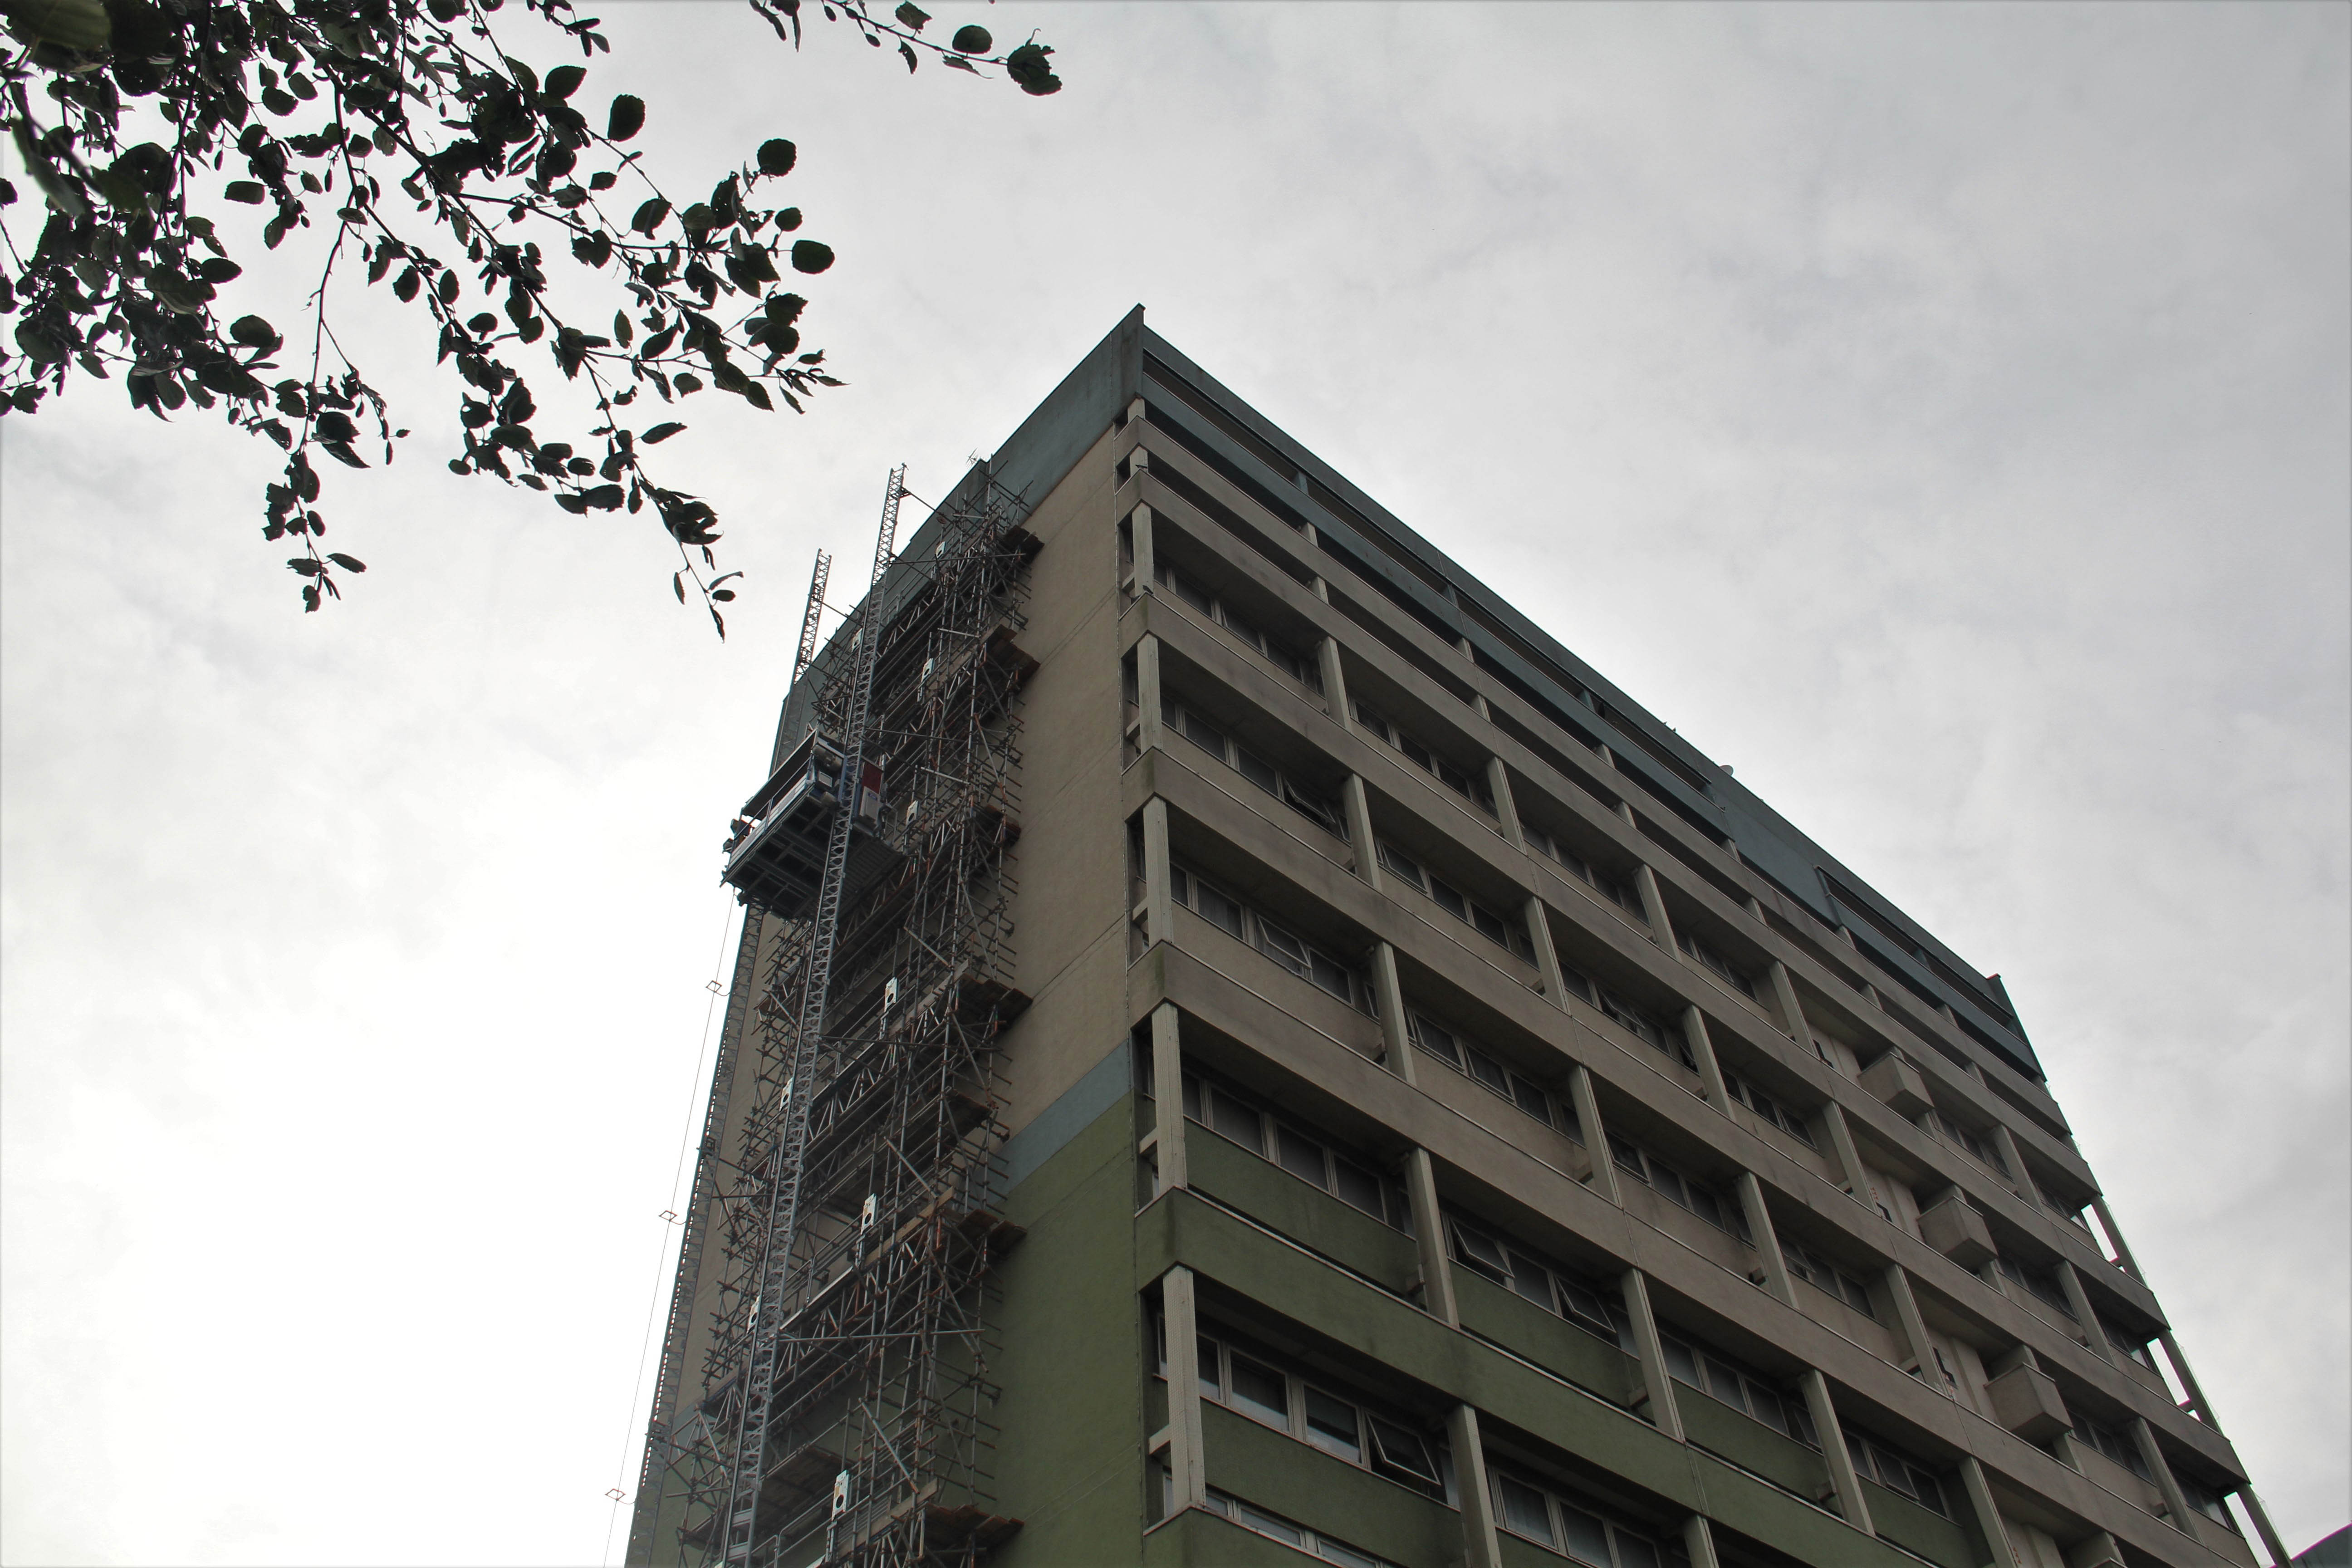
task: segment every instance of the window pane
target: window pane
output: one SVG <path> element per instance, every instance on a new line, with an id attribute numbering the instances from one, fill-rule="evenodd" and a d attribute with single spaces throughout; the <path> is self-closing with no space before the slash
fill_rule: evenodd
<path id="1" fill-rule="evenodd" d="M 1501 919 L 1481 905 L 1473 904 L 1471 908 L 1472 921 L 1480 933 L 1500 944 L 1508 945 L 1508 931 Z"/>
<path id="2" fill-rule="evenodd" d="M 1183 601 L 1204 614 L 1210 614 L 1212 610 L 1212 598 L 1203 585 L 1171 570 L 1169 574 L 1170 584 Z"/>
<path id="3" fill-rule="evenodd" d="M 1867 1446 L 1859 1441 L 1853 1434 L 1849 1433 L 1844 1436 L 1850 1459 L 1858 1474 L 1867 1479 L 1881 1480 L 1870 1460 L 1870 1452 Z"/>
<path id="4" fill-rule="evenodd" d="M 1650 1163 L 1654 1181 L 1658 1189 L 1673 1201 L 1688 1207 L 1689 1201 L 1679 1174 L 1668 1167 L 1654 1160 Z"/>
<path id="5" fill-rule="evenodd" d="M 1240 1408 L 1260 1415 L 1286 1429 L 1289 1424 L 1285 1380 L 1279 1373 L 1235 1351 L 1229 1354 L 1232 1383 L 1232 1402 Z"/>
<path id="6" fill-rule="evenodd" d="M 1236 1501 L 1235 1507 L 1241 1521 L 1252 1529 L 1296 1546 L 1303 1544 L 1303 1538 L 1298 1529 L 1286 1521 L 1260 1510 L 1244 1502 Z"/>
<path id="7" fill-rule="evenodd" d="M 1494 1091 L 1507 1098 L 1510 1091 L 1507 1073 L 1500 1064 L 1478 1050 L 1471 1049 L 1467 1054 L 1472 1075 L 1481 1083 Z"/>
<path id="8" fill-rule="evenodd" d="M 1476 1232 L 1456 1225 L 1452 1226 L 1457 1256 L 1463 1262 L 1501 1282 L 1507 1280 L 1511 1271 L 1507 1258 L 1501 1247 L 1491 1239 Z"/>
<path id="9" fill-rule="evenodd" d="M 1659 1568 L 1660 1559 L 1652 1542 L 1620 1530 L 1612 1530 L 1617 1547 L 1620 1568 Z"/>
<path id="10" fill-rule="evenodd" d="M 1542 1493 L 1507 1476 L 1497 1477 L 1503 1526 L 1512 1531 L 1549 1547 L 1555 1544 L 1548 1506 Z"/>
<path id="11" fill-rule="evenodd" d="M 1361 1460 L 1362 1453 L 1356 1408 L 1348 1403 L 1310 1386 L 1306 1392 L 1306 1410 L 1309 1439 L 1317 1446 L 1353 1462 Z"/>
<path id="12" fill-rule="evenodd" d="M 1514 1073 L 1510 1078 L 1511 1096 L 1517 1105 L 1523 1110 L 1548 1124 L 1551 1122 L 1549 1102 L 1543 1091 L 1536 1085 Z"/>
<path id="13" fill-rule="evenodd" d="M 1245 748 L 1236 747 L 1236 764 L 1240 772 L 1254 784 L 1270 793 L 1280 795 L 1280 782 L 1278 773 L 1272 765 Z"/>
<path id="14" fill-rule="evenodd" d="M 1343 1200 L 1376 1218 L 1382 1218 L 1384 1213 L 1381 1186 L 1378 1177 L 1369 1171 L 1349 1160 L 1334 1155 L 1337 1193 Z"/>
<path id="15" fill-rule="evenodd" d="M 1198 1342 L 1198 1368 L 1200 1380 L 1204 1395 L 1213 1398 L 1222 1398 L 1222 1385 L 1217 1348 L 1213 1342 L 1202 1337 Z"/>
<path id="16" fill-rule="evenodd" d="M 1425 770 L 1433 768 L 1433 761 L 1428 750 L 1414 739 L 1400 731 L 1397 736 L 1397 743 L 1399 748 L 1408 759 Z"/>
<path id="17" fill-rule="evenodd" d="M 1670 1376 L 1694 1387 L 1701 1387 L 1699 1368 L 1696 1354 L 1690 1348 L 1673 1339 L 1661 1336 L 1662 1350 Z"/>
<path id="18" fill-rule="evenodd" d="M 1294 935 L 1262 920 L 1258 923 L 1261 949 L 1284 967 L 1303 979 L 1311 973 L 1307 947 Z"/>
<path id="19" fill-rule="evenodd" d="M 1748 1407 L 1742 1392 L 1740 1376 L 1710 1358 L 1706 1364 L 1707 1390 L 1718 1399 L 1745 1413 Z"/>
<path id="20" fill-rule="evenodd" d="M 1375 1416 L 1369 1421 L 1379 1463 L 1418 1479 L 1433 1487 L 1442 1485 L 1435 1460 L 1425 1439 L 1419 1434 Z"/>
<path id="21" fill-rule="evenodd" d="M 1182 868 L 1171 868 L 1171 885 L 1173 901 L 1189 906 L 1193 903 L 1192 881 Z"/>
<path id="22" fill-rule="evenodd" d="M 1244 934 L 1242 906 L 1221 891 L 1205 883 L 1196 879 L 1194 883 L 1198 912 L 1238 939 Z"/>
<path id="23" fill-rule="evenodd" d="M 1608 1325 L 1609 1320 L 1606 1305 L 1593 1291 L 1576 1282 L 1556 1276 L 1555 1280 L 1560 1298 L 1568 1311 L 1599 1325 Z"/>
<path id="24" fill-rule="evenodd" d="M 1746 1386 L 1750 1412 L 1761 1422 L 1786 1435 L 1790 1431 L 1782 1401 L 1777 1394 L 1751 1381 Z"/>
<path id="25" fill-rule="evenodd" d="M 1325 1560 L 1340 1564 L 1345 1568 L 1381 1568 L 1380 1560 L 1318 1535 L 1316 1543 L 1316 1550 Z"/>
<path id="26" fill-rule="evenodd" d="M 1386 843 L 1381 843 L 1378 849 L 1379 858 L 1383 868 L 1406 881 L 1418 889 L 1425 890 L 1426 885 L 1422 869 L 1414 860 Z"/>
<path id="27" fill-rule="evenodd" d="M 1441 879 L 1432 877 L 1429 885 L 1429 890 L 1432 897 L 1443 909 L 1458 919 L 1467 921 L 1470 918 L 1466 902 L 1461 892 Z"/>
<path id="28" fill-rule="evenodd" d="M 1182 1078 L 1182 1092 L 1184 1114 L 1194 1121 L 1205 1121 L 1202 1106 L 1202 1088 L 1199 1078 L 1185 1073 Z"/>
<path id="29" fill-rule="evenodd" d="M 1213 1126 L 1217 1132 L 1262 1155 L 1265 1152 L 1262 1118 L 1256 1110 L 1236 1101 L 1220 1089 L 1213 1093 L 1212 1100 L 1213 1114 Z"/>
<path id="30" fill-rule="evenodd" d="M 1601 1520 L 1562 1503 L 1559 1510 L 1566 1550 L 1570 1556 L 1601 1568 L 1612 1568 L 1606 1531 Z"/>
<path id="31" fill-rule="evenodd" d="M 1351 995 L 1349 974 L 1346 969 L 1321 953 L 1310 950 L 1308 954 L 1311 971 L 1310 978 L 1320 987 L 1344 1002 L 1349 1000 Z"/>
<path id="32" fill-rule="evenodd" d="M 1462 1066 L 1462 1058 L 1454 1035 L 1448 1030 L 1417 1015 L 1412 1015 L 1412 1019 L 1418 1043 L 1426 1051 L 1458 1068 Z"/>
<path id="33" fill-rule="evenodd" d="M 1715 1195 L 1711 1191 L 1694 1183 L 1688 1185 L 1687 1194 L 1693 1209 L 1707 1221 L 1719 1226 L 1725 1223 Z"/>
<path id="34" fill-rule="evenodd" d="M 1325 1152 L 1321 1146 L 1285 1125 L 1276 1124 L 1276 1132 L 1279 1163 L 1286 1170 L 1322 1188 L 1328 1189 L 1329 1180 L 1325 1168 Z"/>
<path id="35" fill-rule="evenodd" d="M 1508 1254 L 1511 1265 L 1510 1285 L 1514 1291 L 1549 1310 L 1556 1310 L 1550 1289 L 1549 1271 L 1541 1265 L 1521 1254 L 1513 1251 Z"/>
<path id="36" fill-rule="evenodd" d="M 1227 758 L 1227 738 L 1224 733 L 1198 714 L 1187 710 L 1185 732 L 1188 739 L 1217 757 L 1222 762 Z"/>
<path id="37" fill-rule="evenodd" d="M 1609 1139 L 1613 1163 L 1642 1180 L 1648 1181 L 1640 1151 L 1613 1135 Z"/>

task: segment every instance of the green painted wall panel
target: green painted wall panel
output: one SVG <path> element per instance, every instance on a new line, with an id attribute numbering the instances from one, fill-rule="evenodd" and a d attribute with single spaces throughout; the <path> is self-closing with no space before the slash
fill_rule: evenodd
<path id="1" fill-rule="evenodd" d="M 1209 1484 L 1285 1517 L 1411 1568 L 1439 1568 L 1463 1552 L 1459 1513 L 1449 1508 L 1213 1403 L 1203 1406 L 1203 1449 Z"/>
<path id="2" fill-rule="evenodd" d="M 1879 1535 L 1945 1568 L 1980 1568 L 1970 1533 L 1957 1523 L 1865 1478 L 1861 1479 L 1865 1503 Z M 1956 1480 L 1950 1487 L 1956 1493 L 1958 1488 Z"/>
<path id="3" fill-rule="evenodd" d="M 1137 1217 L 1136 1279 L 1155 1279 L 1171 1262 L 1185 1262 L 1204 1277 L 1276 1309 L 1561 1450 L 1585 1457 L 1680 1507 L 1704 1512 L 1803 1561 L 1845 1568 L 1896 1568 L 1914 1560 L 1847 1527 L 1842 1521 L 1712 1457 L 1665 1437 L 1638 1417 L 1566 1387 L 1435 1321 L 1407 1303 L 1390 1298 L 1180 1192 L 1165 1195 Z"/>
<path id="4" fill-rule="evenodd" d="M 1465 1328 L 1494 1341 L 1617 1405 L 1628 1404 L 1639 1377 L 1639 1362 L 1618 1348 L 1467 1268 L 1456 1268 L 1454 1275 L 1458 1307 Z"/>
<path id="5" fill-rule="evenodd" d="M 1153 1531 L 1144 1542 L 1142 1559 L 1145 1568 L 1299 1568 L 1312 1561 L 1300 1552 L 1244 1529 L 1217 1514 L 1193 1509 Z M 1094 1568 L 1093 1563 L 1073 1561 L 1065 1568 Z"/>
<path id="6" fill-rule="evenodd" d="M 1419 1266 L 1413 1240 L 1224 1138 L 1188 1124 L 1186 1148 L 1192 1186 L 1214 1196 L 1314 1250 L 1400 1290 Z"/>
<path id="7" fill-rule="evenodd" d="M 1144 1507 L 1142 1389 L 1150 1369 L 1144 1364 L 1141 1307 L 1132 1279 L 1133 1105 L 1124 1095 L 1007 1195 L 1007 1216 L 1028 1229 L 1001 1269 L 1000 1344 L 994 1375 L 1003 1393 L 992 1415 L 1003 1427 L 993 1469 L 998 1510 L 1027 1522 L 992 1560 L 1002 1568 L 1056 1568 L 1074 1563 L 1131 1563 L 1139 1561 Z"/>
<path id="8" fill-rule="evenodd" d="M 1748 1415 L 1684 1384 L 1675 1384 L 1678 1410 L 1689 1440 L 1802 1496 L 1818 1496 L 1828 1486 L 1827 1465 L 1818 1452 L 1766 1426 Z"/>

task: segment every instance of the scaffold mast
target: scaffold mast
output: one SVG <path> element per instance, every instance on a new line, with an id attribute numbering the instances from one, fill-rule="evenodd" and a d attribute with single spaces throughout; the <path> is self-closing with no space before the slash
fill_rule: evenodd
<path id="1" fill-rule="evenodd" d="M 1022 526 L 1023 504 L 982 467 L 923 525 L 924 552 L 894 556 L 905 469 L 891 472 L 867 594 L 819 657 L 814 642 L 830 559 L 819 554 L 795 677 L 809 683 L 806 733 L 736 823 L 727 877 L 753 905 L 714 1082 L 647 1442 L 643 1484 L 659 1494 L 633 1535 L 629 1560 L 752 1568 L 795 1564 L 970 1564 L 1020 1526 L 996 1513 L 989 1489 L 992 1266 L 1020 1234 L 996 1213 L 1002 1119 L 995 1037 L 1027 1003 L 1013 986 L 1010 853 L 1018 837 L 1018 690 L 1034 664 L 1016 645 L 1034 540 Z M 686 1368 L 699 1342 L 702 1396 L 686 1394 Z M 695 1300 L 711 1239 L 718 1285 Z"/>

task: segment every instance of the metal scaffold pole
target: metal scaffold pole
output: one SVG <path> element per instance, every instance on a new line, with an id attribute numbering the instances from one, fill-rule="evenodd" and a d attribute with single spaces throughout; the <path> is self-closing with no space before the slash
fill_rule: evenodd
<path id="1" fill-rule="evenodd" d="M 819 655 L 815 637 L 829 560 L 819 555 L 795 677 L 809 733 L 735 824 L 728 878 L 755 908 L 737 967 L 737 995 L 709 1113 L 651 1425 L 633 1561 L 769 1568 L 775 1563 L 970 1564 L 1020 1526 L 997 1511 L 990 1489 L 992 1264 L 1020 1235 L 996 1213 L 1002 1120 L 996 1038 L 1027 1002 L 1013 986 L 1011 852 L 1018 839 L 1018 690 L 1034 664 L 1019 647 L 1027 563 L 1036 551 L 1020 501 L 981 467 L 934 511 L 906 557 L 894 554 L 905 470 L 890 474 L 867 595 Z M 701 1394 L 688 1394 L 686 1366 L 699 1342 Z"/>

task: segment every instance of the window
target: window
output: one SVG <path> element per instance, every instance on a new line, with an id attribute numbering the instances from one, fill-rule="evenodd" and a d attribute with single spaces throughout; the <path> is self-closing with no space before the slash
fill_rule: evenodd
<path id="1" fill-rule="evenodd" d="M 1849 1426 L 1844 1431 L 1846 1447 L 1856 1472 L 1948 1518 L 1948 1511 L 1937 1475 L 1920 1461 L 1890 1444 Z"/>
<path id="2" fill-rule="evenodd" d="M 1713 1350 L 1703 1349 L 1673 1336 L 1661 1334 L 1662 1345 L 1670 1375 L 1796 1440 L 1818 1447 L 1818 1440 L 1802 1398 L 1757 1372 Z"/>
<path id="3" fill-rule="evenodd" d="M 2152 1371 L 2156 1368 L 2148 1352 L 2147 1339 L 2121 1329 L 2095 1309 L 2094 1312 L 2102 1331 L 2110 1345 L 2142 1366 Z"/>
<path id="4" fill-rule="evenodd" d="M 1613 1133 L 1609 1140 L 1612 1162 L 1635 1179 L 1648 1184 L 1678 1205 L 1689 1209 L 1712 1225 L 1752 1245 L 1752 1240 L 1744 1215 L 1736 1201 L 1725 1198 L 1706 1184 L 1686 1175 L 1651 1152 Z"/>
<path id="5" fill-rule="evenodd" d="M 1864 1281 L 1832 1265 L 1801 1243 L 1782 1237 L 1783 1257 L 1790 1274 L 1810 1283 L 1866 1316 L 1876 1318 L 1869 1292 Z"/>
<path id="6" fill-rule="evenodd" d="M 1399 1568 L 1396 1564 L 1353 1547 L 1284 1518 L 1267 1512 L 1213 1488 L 1207 1494 L 1208 1506 L 1247 1529 L 1347 1568 Z M 1163 1468 L 1163 1512 L 1173 1504 L 1167 1491 L 1168 1475 Z"/>
<path id="7" fill-rule="evenodd" d="M 1155 563 L 1155 576 L 1160 584 L 1204 617 L 1222 626 L 1282 672 L 1310 690 L 1321 690 L 1319 671 L 1314 660 L 1241 616 L 1203 584 L 1161 560 Z"/>
<path id="8" fill-rule="evenodd" d="M 1485 781 L 1392 723 L 1377 710 L 1360 701 L 1355 704 L 1357 722 L 1361 729 L 1388 743 L 1415 767 L 1429 773 L 1491 816 L 1497 814 Z"/>
<path id="9" fill-rule="evenodd" d="M 1388 842 L 1381 841 L 1377 850 L 1381 867 L 1391 876 L 1427 896 L 1451 915 L 1521 957 L 1532 960 L 1532 943 L 1518 921 L 1497 912 L 1421 866 L 1417 861 Z"/>
<path id="10" fill-rule="evenodd" d="M 1414 1047 L 1423 1054 L 1444 1063 L 1549 1126 L 1556 1127 L 1579 1142 L 1582 1142 L 1581 1129 L 1570 1106 L 1554 1100 L 1539 1085 L 1494 1058 L 1452 1029 L 1414 1010 L 1407 1013 L 1408 1034 Z"/>
<path id="11" fill-rule="evenodd" d="M 1922 1115 L 1924 1123 L 1960 1147 L 1979 1163 L 2003 1175 L 2009 1174 L 2008 1168 L 1993 1141 L 1937 1110 L 1931 1110 Z"/>
<path id="12" fill-rule="evenodd" d="M 2202 1482 L 2184 1475 L 2177 1477 L 2185 1496 L 2192 1509 L 2234 1532 L 2238 1532 L 2238 1527 L 2222 1493 Z"/>
<path id="13" fill-rule="evenodd" d="M 2036 1267 L 2002 1255 L 1995 1258 L 1993 1265 L 2000 1273 L 2024 1288 L 2032 1295 L 2073 1320 L 2075 1314 L 2053 1268 Z"/>
<path id="14" fill-rule="evenodd" d="M 1814 1137 L 1805 1120 L 1791 1108 L 1774 1099 L 1738 1074 L 1726 1073 L 1726 1081 L 1732 1097 L 1753 1110 L 1759 1118 L 1774 1125 L 1810 1147 L 1816 1147 Z"/>
<path id="15" fill-rule="evenodd" d="M 1714 946 L 1694 933 L 1687 931 L 1677 931 L 1677 941 L 1683 951 L 1699 963 L 1720 977 L 1734 989 L 1752 999 L 1756 994 L 1753 979 Z"/>
<path id="16" fill-rule="evenodd" d="M 1598 1283 L 1564 1268 L 1538 1260 L 1517 1246 L 1506 1244 L 1476 1226 L 1452 1215 L 1445 1220 L 1453 1257 L 1457 1262 L 1629 1352 L 1633 1349 L 1629 1319 L 1620 1303 Z"/>
<path id="17" fill-rule="evenodd" d="M 2136 1441 L 2118 1426 L 2078 1417 L 2074 1418 L 2074 1434 L 2077 1438 L 2087 1443 L 2106 1458 L 2126 1468 L 2144 1481 L 2153 1479 Z"/>
<path id="18" fill-rule="evenodd" d="M 1334 1148 L 1322 1136 L 1274 1115 L 1223 1084 L 1187 1070 L 1183 1076 L 1184 1114 L 1193 1121 L 1393 1228 L 1411 1234 L 1409 1204 L 1402 1189 L 1366 1163 Z"/>
<path id="19" fill-rule="evenodd" d="M 1654 1539 L 1603 1518 L 1580 1500 L 1574 1500 L 1530 1479 L 1496 1466 L 1490 1469 L 1498 1525 L 1511 1533 L 1559 1552 L 1591 1568 L 1659 1568 L 1664 1559 Z"/>
<path id="20" fill-rule="evenodd" d="M 1163 697 L 1162 718 L 1167 731 L 1180 735 L 1241 773 L 1245 779 L 1344 842 L 1347 836 L 1343 815 L 1337 804 L 1326 799 L 1231 737 L 1193 706 Z"/>
<path id="21" fill-rule="evenodd" d="M 1175 865 L 1171 869 L 1172 901 L 1192 909 L 1234 937 L 1249 943 L 1285 968 L 1360 1011 L 1370 1014 L 1375 1010 L 1370 983 L 1338 958 L 1307 943 L 1289 930 L 1262 916 L 1188 868 Z"/>
<path id="22" fill-rule="evenodd" d="M 1654 1016 L 1607 986 L 1563 965 L 1563 978 L 1569 989 L 1581 994 L 1607 1017 L 1654 1048 L 1664 1053 L 1691 1071 L 1696 1071 L 1696 1062 L 1680 1028 L 1669 1028 Z"/>
<path id="23" fill-rule="evenodd" d="M 1393 1413 L 1378 1413 L 1354 1395 L 1236 1346 L 1223 1333 L 1202 1332 L 1198 1339 L 1203 1396 L 1305 1442 L 1339 1459 L 1384 1477 L 1439 1500 L 1449 1500 L 1441 1446 Z M 1155 1331 L 1160 1339 L 1155 1371 L 1165 1375 L 1164 1321 Z"/>
<path id="24" fill-rule="evenodd" d="M 1647 917 L 1632 880 L 1602 870 L 1551 836 L 1522 820 L 1522 833 L 1530 847 L 1550 858 L 1580 880 L 1595 889 L 1644 924 Z"/>

